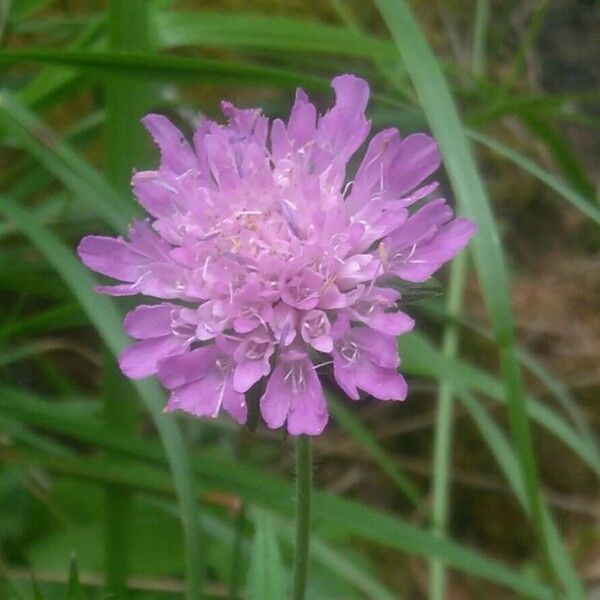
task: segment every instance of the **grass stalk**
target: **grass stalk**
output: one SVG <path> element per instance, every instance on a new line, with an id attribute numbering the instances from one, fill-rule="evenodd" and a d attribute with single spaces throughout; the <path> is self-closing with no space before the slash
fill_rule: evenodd
<path id="1" fill-rule="evenodd" d="M 525 405 L 525 396 L 516 352 L 512 310 L 510 304 L 508 274 L 496 224 L 482 180 L 478 173 L 465 130 L 460 118 L 456 104 L 439 62 L 430 48 L 406 2 L 390 0 L 374 0 L 390 31 L 413 82 L 421 104 L 445 160 L 445 164 L 460 210 L 478 224 L 478 231 L 471 243 L 474 261 L 487 310 L 492 324 L 498 349 L 512 436 L 518 455 L 527 490 L 529 514 L 537 534 L 545 567 L 549 565 L 549 541 L 543 518 L 541 497 L 532 435 Z"/>
<path id="2" fill-rule="evenodd" d="M 477 78 L 481 78 L 486 75 L 487 53 L 487 36 L 489 28 L 490 18 L 490 4 L 489 0 L 478 0 L 476 8 L 473 39 L 472 62 L 472 69 L 473 75 Z"/>
<path id="3" fill-rule="evenodd" d="M 447 530 L 450 496 L 450 473 L 452 446 L 453 418 L 453 385 L 445 378 L 439 385 L 433 455 L 433 496 L 432 511 L 433 533 L 444 536 Z M 467 254 L 462 252 L 451 265 L 447 310 L 449 315 L 458 318 L 460 314 L 467 268 Z M 433 559 L 430 563 L 430 583 L 429 596 L 431 600 L 443 600 L 445 596 L 445 565 L 440 559 Z M 442 350 L 443 356 L 451 360 L 457 356 L 459 342 L 459 324 L 450 320 L 445 327 Z"/>
<path id="4" fill-rule="evenodd" d="M 113 186 L 127 197 L 130 175 L 133 165 L 142 158 L 143 144 L 139 130 L 139 119 L 143 113 L 145 102 L 143 86 L 140 82 L 133 83 L 118 77 L 107 78 L 105 86 L 106 121 L 105 126 L 105 167 L 107 178 Z M 127 598 L 127 579 L 129 571 L 131 533 L 128 525 L 131 520 L 132 497 L 130 491 L 120 486 L 108 485 L 105 494 L 104 545 L 104 563 L 107 593 L 117 600 Z M 108 4 L 108 33 L 109 47 L 115 52 L 147 49 L 147 9 L 144 0 L 110 0 Z M 114 358 L 107 350 L 104 362 L 104 382 L 102 393 L 105 420 L 108 427 L 127 433 L 134 433 L 136 426 L 136 408 L 133 402 L 128 402 L 116 391 L 124 387 L 120 380 L 120 374 L 114 364 Z"/>

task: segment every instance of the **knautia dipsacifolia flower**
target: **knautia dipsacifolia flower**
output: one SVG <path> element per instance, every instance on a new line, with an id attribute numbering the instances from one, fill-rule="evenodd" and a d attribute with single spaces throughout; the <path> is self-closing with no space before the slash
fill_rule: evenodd
<path id="1" fill-rule="evenodd" d="M 125 317 L 124 330 L 137 341 L 120 355 L 120 369 L 133 380 L 155 374 L 171 394 L 166 410 L 179 410 L 201 417 L 216 417 L 222 408 L 241 424 L 247 417 L 245 393 L 263 379 L 259 410 L 270 429 L 286 424 L 290 434 L 320 434 L 328 421 L 328 412 L 317 370 L 331 364 L 334 380 L 351 399 L 359 399 L 359 389 L 380 400 L 404 400 L 407 383 L 397 371 L 399 364 L 395 337 L 412 329 L 414 321 L 398 308 L 401 297 L 393 281 L 423 282 L 464 247 L 475 228 L 469 220 L 455 217 L 444 199 L 422 202 L 436 189 L 437 183 L 422 184 L 441 164 L 435 141 L 424 133 L 401 138 L 397 129 L 386 129 L 373 137 L 351 182 L 347 178 L 347 163 L 368 136 L 370 125 L 364 114 L 370 92 L 366 82 L 350 74 L 334 78 L 335 105 L 321 117 L 302 90 L 298 90 L 287 124 L 276 118 L 270 125 L 259 109 L 240 110 L 227 102 L 221 103 L 227 126 L 202 118 L 191 145 L 165 116 L 150 115 L 142 120 L 162 153 L 159 170 L 134 173 L 133 193 L 152 218 L 131 225 L 129 240 L 92 236 L 83 239 L 78 250 L 81 260 L 92 270 L 125 283 L 98 287 L 98 291 L 115 296 L 141 294 L 161 299 L 161 303 L 139 306 Z"/>

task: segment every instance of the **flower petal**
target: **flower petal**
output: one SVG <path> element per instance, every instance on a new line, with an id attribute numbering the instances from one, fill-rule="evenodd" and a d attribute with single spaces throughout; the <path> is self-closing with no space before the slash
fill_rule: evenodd
<path id="1" fill-rule="evenodd" d="M 223 399 L 222 406 L 238 424 L 242 424 L 246 423 L 247 417 L 247 406 L 244 394 L 237 392 L 232 386 L 228 386 L 225 392 Z"/>
<path id="2" fill-rule="evenodd" d="M 287 131 L 289 138 L 294 143 L 296 150 L 301 148 L 314 139 L 316 128 L 316 109 L 314 105 L 310 103 L 307 96 L 303 90 L 297 88 L 296 93 L 295 101 L 290 114 L 287 127 Z"/>
<path id="3" fill-rule="evenodd" d="M 140 305 L 126 315 L 123 324 L 125 331 L 132 337 L 138 339 L 146 339 L 155 338 L 172 334 L 172 316 L 174 311 L 179 312 L 179 306 L 168 303 L 163 303 L 156 305 Z"/>
<path id="4" fill-rule="evenodd" d="M 417 133 L 408 136 L 403 140 L 398 151 L 394 157 L 389 173 L 389 187 L 398 198 L 412 190 L 426 178 L 438 169 L 441 159 L 435 140 L 429 136 L 421 133 Z"/>
<path id="5" fill-rule="evenodd" d="M 100 274 L 119 280 L 129 282 L 134 282 L 140 277 L 140 255 L 132 250 L 127 242 L 120 238 L 114 238 L 102 236 L 87 236 L 82 239 L 77 249 L 77 253 L 84 265 Z"/>
<path id="6" fill-rule="evenodd" d="M 253 385 L 269 372 L 269 363 L 262 360 L 252 360 L 246 359 L 235 366 L 233 377 L 233 387 L 238 392 L 243 393 L 250 389 Z"/>
<path id="7" fill-rule="evenodd" d="M 357 327 L 350 330 L 348 337 L 354 341 L 359 347 L 361 355 L 367 354 L 373 362 L 383 367 L 392 368 L 396 368 L 399 364 L 398 352 L 395 337 L 367 327 Z"/>
<path id="8" fill-rule="evenodd" d="M 215 361 L 218 355 L 218 350 L 215 344 L 211 344 L 162 361 L 159 367 L 157 375 L 162 385 L 168 389 L 174 389 L 184 385 L 190 382 L 199 380 L 215 367 Z"/>
<path id="9" fill-rule="evenodd" d="M 388 312 L 380 311 L 376 311 L 368 318 L 361 319 L 370 327 L 380 332 L 393 336 L 397 336 L 412 330 L 416 322 L 411 317 L 404 313 L 399 311 Z"/>
<path id="10" fill-rule="evenodd" d="M 359 393 L 357 387 L 356 379 L 353 367 L 348 361 L 344 360 L 340 353 L 336 350 L 332 352 L 334 365 L 333 371 L 335 380 L 340 387 L 352 400 L 359 400 Z"/>
<path id="11" fill-rule="evenodd" d="M 219 391 L 218 386 L 220 382 L 216 377 L 208 377 L 190 383 L 177 388 L 173 391 L 165 410 L 169 412 L 176 410 L 183 411 L 197 417 L 210 417 L 215 418 L 219 412 L 223 398 L 223 390 Z"/>
<path id="12" fill-rule="evenodd" d="M 286 371 L 285 364 L 279 363 L 272 372 L 269 378 L 264 392 L 260 400 L 260 409 L 262 417 L 270 429 L 276 429 L 280 427 L 285 423 L 288 413 L 291 401 L 291 392 L 285 379 L 286 375 Z"/>
<path id="13" fill-rule="evenodd" d="M 304 388 L 292 393 L 289 412 L 287 420 L 287 428 L 290 435 L 318 435 L 324 430 L 329 418 L 327 407 L 320 382 L 308 358 L 306 358 L 304 365 L 306 379 Z"/>
<path id="14" fill-rule="evenodd" d="M 393 369 L 384 368 L 368 360 L 357 362 L 356 375 L 356 381 L 359 388 L 365 391 L 374 397 L 381 400 L 394 400 L 401 401 L 406 398 L 407 391 L 407 387 L 405 379 Z"/>
<path id="15" fill-rule="evenodd" d="M 160 361 L 184 351 L 186 346 L 185 341 L 172 335 L 165 336 L 142 340 L 127 347 L 119 356 L 119 365 L 123 373 L 128 377 L 132 379 L 140 379 L 151 375 L 157 372 Z"/>
<path id="16" fill-rule="evenodd" d="M 421 282 L 430 278 L 443 264 L 451 259 L 464 248 L 477 228 L 469 219 L 457 218 L 438 230 L 432 238 L 426 242 L 417 246 L 414 253 L 404 262 L 393 268 L 394 273 L 405 280 L 413 282 Z"/>
<path id="17" fill-rule="evenodd" d="M 180 131 L 167 118 L 162 115 L 154 114 L 149 114 L 142 119 L 142 122 L 151 135 L 155 143 L 159 146 L 161 154 L 161 169 L 166 169 L 178 174 L 194 168 L 198 166 L 197 160 L 192 150 Z"/>

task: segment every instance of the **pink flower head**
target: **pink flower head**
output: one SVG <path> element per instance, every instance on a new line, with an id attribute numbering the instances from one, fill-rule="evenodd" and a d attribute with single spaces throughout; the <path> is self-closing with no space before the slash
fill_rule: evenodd
<path id="1" fill-rule="evenodd" d="M 287 123 L 277 118 L 270 125 L 259 109 L 240 110 L 225 102 L 221 105 L 229 124 L 221 125 L 202 117 L 191 145 L 165 116 L 149 115 L 142 120 L 162 153 L 159 170 L 134 173 L 133 192 L 151 219 L 133 224 L 128 239 L 91 236 L 82 239 L 77 252 L 86 266 L 121 283 L 97 288 L 108 295 L 148 295 L 163 300 L 158 304 L 139 306 L 125 317 L 124 328 L 136 341 L 120 355 L 121 370 L 133 380 L 155 374 L 171 394 L 166 410 L 181 410 L 197 416 L 216 417 L 222 408 L 241 424 L 247 419 L 245 392 L 261 381 L 260 411 L 269 428 L 286 426 L 291 435 L 322 433 L 329 417 L 316 368 L 331 363 L 334 379 L 350 398 L 359 399 L 359 389 L 381 400 L 404 400 L 407 385 L 397 370 L 399 363 L 394 337 L 411 330 L 415 322 L 397 308 L 401 297 L 393 281 L 423 282 L 465 246 L 475 229 L 469 220 L 455 217 L 445 200 L 424 201 L 438 185 L 422 183 L 439 167 L 440 159 L 434 139 L 420 133 L 401 138 L 397 129 L 387 129 L 372 137 L 352 182 L 347 182 L 346 165 L 368 136 L 370 125 L 364 114 L 369 94 L 368 83 L 352 75 L 342 75 L 331 82 L 337 98 L 332 109 L 320 116 L 303 91 L 299 89 Z M 410 208 L 421 199 L 420 209 Z"/>

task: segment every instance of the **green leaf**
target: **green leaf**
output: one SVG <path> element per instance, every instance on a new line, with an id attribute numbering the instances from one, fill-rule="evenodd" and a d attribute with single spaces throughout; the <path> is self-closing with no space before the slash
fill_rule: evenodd
<path id="1" fill-rule="evenodd" d="M 76 556 L 73 554 L 70 561 L 69 570 L 69 574 L 66 594 L 65 596 L 65 600 L 85 600 L 85 595 L 79 579 L 79 576 Z"/>
<path id="2" fill-rule="evenodd" d="M 542 383 L 548 392 L 553 396 L 557 403 L 568 416 L 580 434 L 586 439 L 586 443 L 597 453 L 598 445 L 585 418 L 585 416 L 566 387 L 553 376 L 532 354 L 522 347 L 517 347 L 517 355 L 522 365 Z M 437 303 L 430 303 L 420 305 L 427 315 L 434 318 L 438 322 L 453 322 L 467 328 L 484 339 L 493 342 L 493 338 L 487 330 L 467 319 L 453 317 Z M 535 399 L 529 397 L 528 402 L 537 403 Z"/>
<path id="3" fill-rule="evenodd" d="M 121 76 L 147 80 L 171 82 L 177 80 L 218 84 L 248 85 L 252 86 L 265 85 L 294 89 L 298 84 L 308 89 L 319 90 L 328 89 L 329 85 L 324 79 L 282 69 L 221 60 L 135 53 L 87 52 L 51 50 L 0 51 L 0 63 L 35 63 L 74 67 L 85 70 L 86 74 L 107 77 Z"/>
<path id="4" fill-rule="evenodd" d="M 367 454 L 391 480 L 401 492 L 413 505 L 417 506 L 421 500 L 419 491 L 411 480 L 398 469 L 393 460 L 380 445 L 375 438 L 364 426 L 358 418 L 344 404 L 344 400 L 340 399 L 330 390 L 326 390 L 328 408 L 331 414 L 364 450 Z"/>
<path id="5" fill-rule="evenodd" d="M 0 327 L 0 340 L 4 340 L 6 337 L 26 334 L 30 335 L 34 334 L 47 333 L 53 331 L 60 330 L 64 331 L 73 327 L 80 327 L 88 323 L 75 303 L 70 302 L 45 310 L 41 311 L 30 317 L 22 318 L 12 323 L 8 323 Z"/>
<path id="6" fill-rule="evenodd" d="M 250 600 L 280 600 L 286 596 L 286 588 L 283 568 L 276 531 L 271 519 L 268 514 L 263 511 L 255 511 L 253 518 L 255 526 L 255 533 L 248 576 L 248 596 Z"/>
<path id="7" fill-rule="evenodd" d="M 520 574 L 448 539 L 437 537 L 395 516 L 366 507 L 354 502 L 317 490 L 314 494 L 314 515 L 316 531 L 321 525 L 338 530 L 339 535 L 362 538 L 389 548 L 424 557 L 438 557 L 447 564 L 468 574 L 492 581 L 533 598 L 550 599 L 554 596 L 549 588 L 528 576 Z M 0 396 L 0 414 L 8 414 L 29 423 L 97 447 L 117 452 L 147 462 L 134 469 L 112 462 L 73 457 L 69 460 L 37 454 L 34 460 L 56 472 L 99 481 L 132 485 L 141 490 L 163 494 L 172 489 L 172 481 L 156 468 L 147 464 L 165 464 L 159 448 L 151 442 L 105 429 L 101 426 L 64 416 L 47 402 L 36 400 L 29 394 L 3 387 Z M 289 518 L 293 511 L 293 486 L 286 481 L 219 454 L 206 451 L 192 459 L 201 490 L 214 489 L 236 495 L 246 502 L 278 513 Z"/>
<path id="8" fill-rule="evenodd" d="M 487 40 L 489 31 L 490 11 L 490 0 L 477 0 L 474 24 L 474 29 L 472 45 L 472 68 L 474 77 L 482 77 L 486 74 L 487 52 Z"/>
<path id="9" fill-rule="evenodd" d="M 45 600 L 44 596 L 43 595 L 35 578 L 36 577 L 32 577 L 32 590 L 33 600 Z"/>
<path id="10" fill-rule="evenodd" d="M 520 167 L 521 169 L 535 177 L 564 198 L 580 211 L 600 225 L 600 208 L 589 200 L 549 173 L 533 161 L 507 146 L 488 136 L 470 129 L 468 135 L 473 139 L 492 150 L 499 155 Z"/>
<path id="11" fill-rule="evenodd" d="M 106 78 L 104 89 L 106 113 L 104 151 L 105 172 L 110 183 L 126 197 L 130 190 L 130 176 L 134 166 L 140 164 L 144 151 L 144 132 L 138 123 L 147 106 L 149 89 L 141 82 L 119 77 Z M 127 581 L 132 559 L 132 500 L 130 492 L 119 486 L 109 486 L 105 492 L 104 536 L 106 589 L 109 594 L 121 599 L 126 595 Z M 143 51 L 148 50 L 148 25 L 150 4 L 145 0 L 108 0 L 107 12 L 109 47 L 111 51 L 118 52 L 130 50 Z M 125 378 L 114 363 L 114 357 L 106 352 L 103 371 L 102 394 L 105 419 L 109 428 L 117 428 L 133 434 L 136 429 L 136 412 L 133 403 L 123 403 Z M 187 599 L 192 600 L 199 598 L 202 583 L 203 567 L 195 563 L 188 565 Z M 203 555 L 197 552 L 188 558 L 196 560 Z"/>
<path id="12" fill-rule="evenodd" d="M 482 438 L 486 442 L 520 503 L 526 510 L 527 504 L 526 490 L 517 458 L 501 431 L 477 400 L 469 393 L 462 390 L 459 394 L 460 400 L 480 430 Z M 570 561 L 567 556 L 562 550 L 562 543 L 560 539 L 560 534 L 549 510 L 544 507 L 543 512 L 544 522 L 550 542 L 550 559 L 556 572 L 560 573 L 561 579 L 564 583 L 569 598 L 585 599 L 585 592 Z"/>
<path id="13" fill-rule="evenodd" d="M 39 73 L 17 92 L 18 99 L 29 107 L 40 109 L 75 92 L 81 85 L 84 80 L 82 74 L 69 68 L 65 69 L 58 69 L 54 67 L 48 67 Z M 102 20 L 97 20 L 90 23 L 73 41 L 68 47 L 72 50 L 81 50 L 91 47 L 95 48 L 99 47 L 98 38 L 103 26 Z M 22 4 L 21 0 L 18 4 Z"/>
<path id="14" fill-rule="evenodd" d="M 133 203 L 127 202 L 104 180 L 100 174 L 83 159 L 65 142 L 60 140 L 56 134 L 18 101 L 4 91 L 0 96 L 0 121 L 8 131 L 12 133 L 24 148 L 68 187 L 79 201 L 87 203 L 96 214 L 117 230 L 124 230 L 133 214 Z"/>
<path id="15" fill-rule="evenodd" d="M 53 0 L 21 0 L 18 2 L 14 2 L 10 8 L 10 20 L 21 20 L 27 18 L 33 13 L 42 9 L 53 2 Z"/>
<path id="16" fill-rule="evenodd" d="M 549 119 L 525 112 L 520 115 L 521 119 L 532 133 L 545 145 L 555 162 L 562 171 L 565 177 L 574 190 L 583 197 L 590 199 L 594 198 L 595 187 L 589 180 L 585 172 L 563 138 L 547 120 Z M 593 200 L 588 200 L 588 202 L 593 202 Z"/>
<path id="17" fill-rule="evenodd" d="M 388 41 L 340 27 L 320 23 L 314 20 L 306 20 L 281 16 L 268 16 L 249 13 L 245 14 L 207 11 L 175 11 L 156 15 L 156 26 L 160 45 L 167 48 L 171 47 L 196 45 L 243 49 L 271 53 L 289 53 L 295 55 L 308 52 L 336 54 L 355 57 L 393 61 L 397 59 L 394 47 Z"/>
<path id="18" fill-rule="evenodd" d="M 31 215 L 5 197 L 0 195 L 0 213 L 11 219 L 45 257 L 61 277 L 88 316 L 107 346 L 116 357 L 126 343 L 126 339 L 121 330 L 121 318 L 113 301 L 97 294 L 93 291 L 94 279 L 63 243 L 38 222 L 32 219 Z M 137 381 L 133 385 L 152 417 L 161 439 L 168 458 L 179 499 L 187 552 L 189 560 L 195 564 L 199 563 L 197 507 L 194 496 L 194 479 L 180 430 L 174 420 L 163 416 L 164 396 L 155 381 Z"/>
<path id="19" fill-rule="evenodd" d="M 405 0 L 374 0 L 388 27 L 414 85 L 420 102 L 442 153 L 446 169 L 460 209 L 477 223 L 478 230 L 470 244 L 483 295 L 498 347 L 501 369 L 506 392 L 509 420 L 526 486 L 531 518 L 535 526 L 545 558 L 547 559 L 549 541 L 545 536 L 534 446 L 527 417 L 524 393 L 518 361 L 516 356 L 513 325 L 505 264 L 498 233 L 482 181 L 477 171 L 465 130 L 461 122 L 456 105 L 439 63 L 430 48 Z"/>
<path id="20" fill-rule="evenodd" d="M 315 562 L 321 563 L 345 581 L 350 583 L 370 600 L 399 600 L 397 594 L 393 594 L 379 583 L 370 574 L 359 568 L 355 561 L 350 560 L 313 533 L 311 537 L 311 556 Z M 283 540 L 292 548 L 296 537 L 294 527 L 288 520 L 273 516 L 273 522 L 281 534 Z"/>
<path id="21" fill-rule="evenodd" d="M 397 340 L 402 360 L 402 369 L 405 374 L 432 378 L 436 380 L 448 380 L 454 387 L 480 392 L 497 402 L 506 403 L 502 382 L 480 369 L 463 360 L 444 358 L 423 335 L 415 331 L 402 336 Z M 527 396 L 527 410 L 529 417 L 560 440 L 573 452 L 582 459 L 591 470 L 600 476 L 600 457 L 597 447 L 587 439 L 583 437 L 554 412 L 531 396 Z"/>

